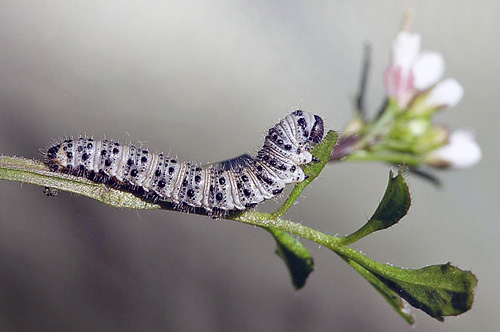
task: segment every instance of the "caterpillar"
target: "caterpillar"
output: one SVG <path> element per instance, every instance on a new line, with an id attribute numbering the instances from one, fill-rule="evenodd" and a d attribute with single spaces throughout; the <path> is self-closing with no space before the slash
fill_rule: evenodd
<path id="1" fill-rule="evenodd" d="M 66 173 L 81 177 L 85 177 L 96 183 L 105 183 L 125 191 L 132 192 L 147 200 L 172 202 L 181 209 L 190 207 L 203 209 L 211 216 L 218 216 L 233 210 L 243 210 L 251 208 L 264 200 L 273 198 L 282 193 L 286 184 L 302 182 L 306 176 L 300 166 L 311 162 L 313 158 L 310 152 L 311 148 L 322 140 L 324 132 L 323 120 L 317 115 L 301 110 L 296 110 L 288 115 L 269 130 L 265 138 L 263 146 L 254 157 L 247 154 L 228 160 L 207 165 L 203 167 L 196 163 L 178 161 L 162 154 L 156 154 L 132 145 L 122 145 L 117 142 L 81 137 L 77 139 L 67 139 L 46 149 L 46 163 L 51 171 Z"/>

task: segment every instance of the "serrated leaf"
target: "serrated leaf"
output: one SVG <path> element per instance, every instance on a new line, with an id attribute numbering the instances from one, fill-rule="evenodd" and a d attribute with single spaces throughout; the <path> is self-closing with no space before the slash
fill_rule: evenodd
<path id="1" fill-rule="evenodd" d="M 394 177 L 392 170 L 390 172 L 389 181 L 384 195 L 375 212 L 365 225 L 357 231 L 343 239 L 343 243 L 347 244 L 352 243 L 367 235 L 377 231 L 391 227 L 404 217 L 407 213 L 411 204 L 411 199 L 408 187 L 401 171 L 398 171 L 398 175 Z"/>
<path id="2" fill-rule="evenodd" d="M 308 250 L 293 236 L 285 232 L 272 228 L 265 228 L 270 233 L 271 233 L 277 244 L 277 247 L 275 253 L 282 258 L 286 265 L 290 274 L 294 288 L 299 289 L 304 286 L 308 276 L 314 269 L 314 262 Z"/>

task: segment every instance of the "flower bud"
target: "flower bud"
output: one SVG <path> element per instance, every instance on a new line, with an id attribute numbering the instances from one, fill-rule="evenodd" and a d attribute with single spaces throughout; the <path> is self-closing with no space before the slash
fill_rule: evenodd
<path id="1" fill-rule="evenodd" d="M 437 125 L 429 126 L 427 130 L 419 136 L 417 141 L 414 147 L 414 151 L 418 154 L 426 153 L 437 148 L 446 144 L 449 137 L 449 132 L 447 128 L 443 126 Z"/>

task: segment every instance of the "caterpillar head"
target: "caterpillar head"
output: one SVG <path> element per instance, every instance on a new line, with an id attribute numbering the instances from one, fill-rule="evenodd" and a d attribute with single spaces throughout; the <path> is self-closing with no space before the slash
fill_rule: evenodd
<path id="1" fill-rule="evenodd" d="M 301 110 L 297 110 L 290 114 L 295 124 L 296 130 L 295 134 L 298 142 L 308 145 L 313 145 L 319 143 L 323 139 L 324 131 L 324 126 L 323 121 L 320 116 Z"/>

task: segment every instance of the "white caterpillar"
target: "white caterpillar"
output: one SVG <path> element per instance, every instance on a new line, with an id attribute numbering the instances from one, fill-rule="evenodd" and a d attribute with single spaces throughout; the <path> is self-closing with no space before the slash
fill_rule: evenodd
<path id="1" fill-rule="evenodd" d="M 306 177 L 300 166 L 312 162 L 312 156 L 309 150 L 322 140 L 324 131 L 323 122 L 320 117 L 305 111 L 297 110 L 287 116 L 268 131 L 262 148 L 254 158 L 246 154 L 233 159 L 201 167 L 195 164 L 170 159 L 162 154 L 155 154 L 131 145 L 125 145 L 105 140 L 94 140 L 90 138 L 68 139 L 56 145 L 49 147 L 46 153 L 47 163 L 51 170 L 85 177 L 97 183 L 106 183 L 153 201 L 169 201 L 181 207 L 203 208 L 212 216 L 236 209 L 241 210 L 250 208 L 264 200 L 275 197 L 282 192 L 286 184 L 302 182 Z"/>

